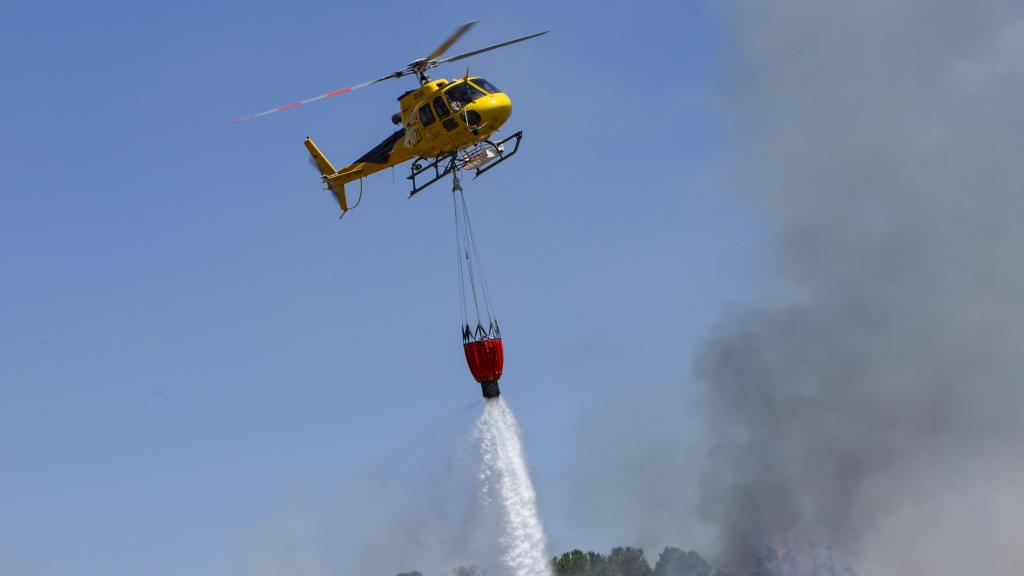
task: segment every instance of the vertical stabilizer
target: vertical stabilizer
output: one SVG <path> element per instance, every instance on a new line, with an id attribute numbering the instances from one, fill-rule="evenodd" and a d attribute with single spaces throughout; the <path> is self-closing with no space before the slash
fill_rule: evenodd
<path id="1" fill-rule="evenodd" d="M 311 156 L 322 175 L 324 181 L 332 192 L 336 199 L 343 214 L 349 210 L 344 188 L 344 181 L 330 161 L 326 158 L 313 141 L 307 137 L 304 143 Z"/>

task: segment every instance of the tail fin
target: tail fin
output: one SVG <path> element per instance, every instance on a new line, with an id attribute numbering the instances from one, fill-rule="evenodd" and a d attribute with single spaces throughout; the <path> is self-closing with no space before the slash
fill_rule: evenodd
<path id="1" fill-rule="evenodd" d="M 304 143 L 321 173 L 325 182 L 331 190 L 337 201 L 342 211 L 343 216 L 349 209 L 344 188 L 344 180 L 331 163 L 322 153 L 313 141 L 307 137 Z"/>

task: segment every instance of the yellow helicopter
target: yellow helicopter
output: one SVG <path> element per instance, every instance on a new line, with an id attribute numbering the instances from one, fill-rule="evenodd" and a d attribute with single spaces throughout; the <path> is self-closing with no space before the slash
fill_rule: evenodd
<path id="1" fill-rule="evenodd" d="M 511 113 L 511 101 L 507 95 L 483 78 L 466 74 L 464 78 L 431 80 L 426 74 L 431 68 L 547 34 L 543 31 L 451 57 L 437 59 L 478 22 L 472 21 L 461 26 L 428 56 L 413 61 L 403 69 L 372 81 L 341 89 L 237 119 L 238 123 L 369 86 L 385 80 L 416 74 L 421 85 L 399 96 L 400 111 L 392 116 L 392 123 L 402 126 L 378 145 L 348 166 L 337 170 L 308 136 L 304 143 L 328 187 L 332 192 L 344 214 L 358 205 L 361 197 L 350 208 L 345 191 L 345 184 L 365 177 L 373 173 L 414 159 L 408 179 L 412 184 L 410 197 L 450 174 L 456 173 L 454 184 L 458 188 L 457 171 L 475 169 L 475 178 L 517 153 L 522 137 L 521 130 L 495 143 L 490 138 L 507 120 Z M 513 140 L 510 151 L 504 147 Z"/>

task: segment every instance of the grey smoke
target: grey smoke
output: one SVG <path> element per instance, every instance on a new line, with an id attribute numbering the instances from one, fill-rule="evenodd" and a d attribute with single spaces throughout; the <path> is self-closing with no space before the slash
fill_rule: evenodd
<path id="1" fill-rule="evenodd" d="M 735 164 L 735 182 L 764 212 L 777 246 L 778 288 L 772 305 L 722 323 L 698 356 L 696 373 L 706 390 L 705 414 L 710 448 L 703 476 L 702 514 L 716 530 L 725 568 L 741 571 L 765 545 L 806 537 L 847 554 L 862 574 L 955 574 L 1018 575 L 1024 573 L 1024 203 L 1024 7 L 1019 2 L 988 2 L 860 0 L 853 2 L 775 0 L 771 2 L 739 2 L 728 14 L 740 54 L 729 84 L 739 135 L 745 143 Z"/>

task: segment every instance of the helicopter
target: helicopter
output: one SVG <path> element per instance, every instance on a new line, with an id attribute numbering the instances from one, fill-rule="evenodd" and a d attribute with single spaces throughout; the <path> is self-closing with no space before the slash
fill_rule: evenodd
<path id="1" fill-rule="evenodd" d="M 544 35 L 548 30 L 446 58 L 439 58 L 479 21 L 471 21 L 461 26 L 427 56 L 413 61 L 404 68 L 375 80 L 336 90 L 234 120 L 239 123 L 376 84 L 385 80 L 415 75 L 420 85 L 398 96 L 400 111 L 391 116 L 392 123 L 401 126 L 378 145 L 349 165 L 337 169 L 308 136 L 304 143 L 325 184 L 334 196 L 341 210 L 341 217 L 361 202 L 363 178 L 373 173 L 413 160 L 407 180 L 411 181 L 410 197 L 450 174 L 455 174 L 453 187 L 460 189 L 458 171 L 473 169 L 475 178 L 508 159 L 518 151 L 523 135 L 521 130 L 495 143 L 491 138 L 511 116 L 511 101 L 508 95 L 482 77 L 469 75 L 468 70 L 463 78 L 431 80 L 426 73 L 432 68 Z M 345 184 L 360 180 L 359 198 L 350 206 L 346 195 Z"/>

